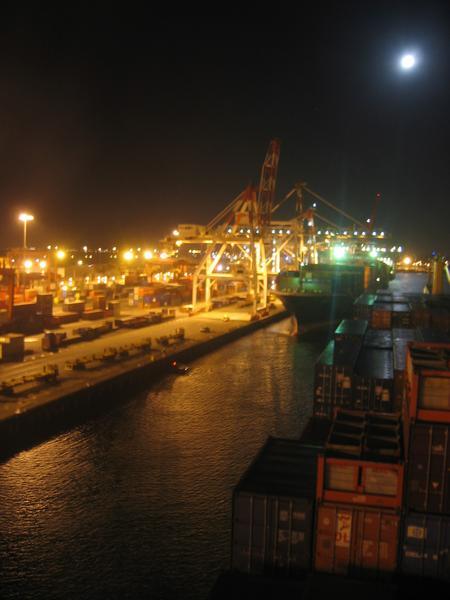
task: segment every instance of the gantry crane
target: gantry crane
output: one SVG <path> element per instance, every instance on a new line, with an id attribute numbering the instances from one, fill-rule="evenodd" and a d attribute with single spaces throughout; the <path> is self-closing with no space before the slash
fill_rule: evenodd
<path id="1" fill-rule="evenodd" d="M 288 267 L 298 268 L 299 264 L 317 262 L 318 249 L 326 249 L 326 240 L 318 239 L 316 224 L 317 220 L 338 231 L 340 227 L 333 221 L 316 210 L 316 201 L 336 212 L 349 222 L 349 228 L 364 227 L 363 223 L 336 206 L 311 189 L 306 182 L 300 181 L 279 202 L 275 203 L 275 193 L 280 152 L 280 141 L 271 140 L 262 167 L 258 189 L 250 185 L 235 198 L 206 225 L 199 234 L 185 239 L 178 238 L 175 244 L 200 244 L 206 248 L 193 276 L 192 306 L 196 308 L 200 289 L 204 289 L 204 304 L 210 306 L 213 288 L 220 281 L 227 280 L 244 284 L 248 294 L 252 297 L 253 311 L 266 306 L 269 287 L 269 279 L 278 274 L 289 260 Z M 291 199 L 295 199 L 295 214 L 290 220 L 278 221 L 274 219 L 274 213 Z M 221 262 L 225 254 L 234 255 L 238 253 L 242 268 L 225 270 Z M 306 195 L 312 196 L 314 201 L 306 205 Z"/>

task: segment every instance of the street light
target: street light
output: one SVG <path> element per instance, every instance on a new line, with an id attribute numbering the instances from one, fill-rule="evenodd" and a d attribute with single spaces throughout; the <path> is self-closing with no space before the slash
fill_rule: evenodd
<path id="1" fill-rule="evenodd" d="M 25 250 L 27 248 L 26 239 L 27 223 L 28 221 L 32 221 L 34 220 L 34 216 L 30 214 L 26 213 L 21 213 L 18 218 L 19 220 L 23 222 L 23 246 Z"/>

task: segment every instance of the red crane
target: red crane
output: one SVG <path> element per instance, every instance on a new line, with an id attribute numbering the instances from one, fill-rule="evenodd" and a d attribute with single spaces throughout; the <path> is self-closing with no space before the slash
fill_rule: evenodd
<path id="1" fill-rule="evenodd" d="M 276 139 L 270 142 L 262 168 L 257 200 L 259 216 L 259 225 L 262 226 L 268 225 L 271 221 L 272 209 L 275 193 L 277 171 L 280 153 L 280 141 Z"/>

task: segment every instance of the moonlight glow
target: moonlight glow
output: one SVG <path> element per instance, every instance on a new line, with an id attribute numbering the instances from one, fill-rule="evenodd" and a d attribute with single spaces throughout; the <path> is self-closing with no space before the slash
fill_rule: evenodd
<path id="1" fill-rule="evenodd" d="M 400 65 L 402 69 L 406 70 L 410 70 L 411 69 L 415 66 L 416 62 L 414 55 L 410 54 L 407 54 L 403 55 L 400 61 Z"/>

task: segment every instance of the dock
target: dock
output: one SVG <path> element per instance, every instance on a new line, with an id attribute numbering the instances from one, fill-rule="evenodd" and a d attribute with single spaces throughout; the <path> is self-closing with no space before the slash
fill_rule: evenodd
<path id="1" fill-rule="evenodd" d="M 61 348 L 55 353 L 35 352 L 23 362 L 0 365 L 0 458 L 5 459 L 21 450 L 46 440 L 57 432 L 71 427 L 93 414 L 97 414 L 113 403 L 129 396 L 130 392 L 138 391 L 159 377 L 171 372 L 171 362 L 176 361 L 188 362 L 240 337 L 287 317 L 287 312 L 278 305 L 256 320 L 248 320 L 248 312 L 235 310 L 231 313 L 222 309 L 183 317 L 136 329 L 119 328 L 100 338 Z M 32 338 L 31 343 L 37 344 L 37 340 Z"/>

